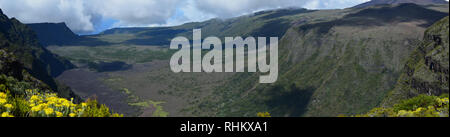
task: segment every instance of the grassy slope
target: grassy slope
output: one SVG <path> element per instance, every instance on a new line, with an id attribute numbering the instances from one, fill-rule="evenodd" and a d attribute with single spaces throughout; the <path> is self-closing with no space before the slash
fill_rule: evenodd
<path id="1" fill-rule="evenodd" d="M 128 63 L 141 63 L 150 62 L 154 60 L 169 60 L 174 51 L 168 49 L 164 47 L 147 46 L 131 45 L 112 45 L 108 46 L 50 46 L 46 48 L 57 54 L 66 57 L 70 60 L 74 62 L 99 61 L 105 61 L 109 62 L 114 61 L 120 61 Z"/>

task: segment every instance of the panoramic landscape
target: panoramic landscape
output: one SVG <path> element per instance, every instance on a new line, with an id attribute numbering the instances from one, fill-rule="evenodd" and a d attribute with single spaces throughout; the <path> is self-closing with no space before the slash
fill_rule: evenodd
<path id="1" fill-rule="evenodd" d="M 218 17 L 186 22 L 175 25 L 145 26 L 124 26 L 112 27 L 90 33 L 75 31 L 68 22 L 24 22 L 18 18 L 19 14 L 7 15 L 16 11 L 5 3 L 0 3 L 0 23 L 0 112 L 1 116 L 28 117 L 215 117 L 255 117 L 260 116 L 283 117 L 336 117 L 340 116 L 379 117 L 448 117 L 449 71 L 449 6 L 446 0 L 371 0 L 340 8 L 305 8 L 301 6 L 280 6 L 283 8 L 266 8 L 224 18 Z M 194 43 L 194 29 L 201 29 L 201 41 L 210 36 L 218 37 L 221 41 L 225 41 L 225 37 L 278 37 L 278 80 L 273 83 L 260 83 L 259 79 L 263 72 L 174 73 L 171 69 L 170 58 L 180 50 L 171 48 L 172 38 L 183 37 Z M 203 49 L 202 56 L 213 50 Z"/>

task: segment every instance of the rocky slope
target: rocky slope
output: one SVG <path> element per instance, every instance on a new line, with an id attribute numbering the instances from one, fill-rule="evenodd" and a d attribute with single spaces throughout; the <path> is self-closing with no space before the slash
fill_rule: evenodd
<path id="1" fill-rule="evenodd" d="M 399 102 L 397 100 L 408 99 L 414 97 L 420 94 L 434 95 L 438 96 L 444 93 L 449 93 L 449 17 L 446 17 L 426 30 L 423 40 L 410 56 L 409 59 L 404 67 L 404 73 L 400 77 L 394 90 L 389 95 L 383 105 L 391 105 Z"/>

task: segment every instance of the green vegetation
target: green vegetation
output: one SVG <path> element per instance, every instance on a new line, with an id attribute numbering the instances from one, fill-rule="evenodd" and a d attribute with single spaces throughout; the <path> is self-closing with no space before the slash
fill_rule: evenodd
<path id="1" fill-rule="evenodd" d="M 449 117 L 449 102 L 448 93 L 440 97 L 424 95 L 420 95 L 416 97 L 406 100 L 400 101 L 400 103 L 396 104 L 392 107 L 388 108 L 375 108 L 365 114 L 360 115 L 356 115 L 356 117 Z"/>
<path id="2" fill-rule="evenodd" d="M 164 111 L 162 106 L 160 105 L 166 102 L 157 102 L 150 100 L 147 101 L 134 103 L 130 103 L 131 106 L 136 106 L 148 108 L 149 107 L 153 107 L 153 109 L 155 109 L 152 114 L 153 117 L 166 117 L 170 114 L 168 112 Z"/>
<path id="3" fill-rule="evenodd" d="M 56 93 L 46 84 L 30 75 L 25 69 L 23 65 L 16 58 L 13 54 L 8 53 L 3 50 L 0 50 L 0 112 L 3 117 L 78 117 L 98 117 L 121 116 L 110 112 L 109 108 L 104 105 L 99 105 L 96 100 L 91 100 L 78 104 L 75 102 L 81 102 L 82 99 L 71 97 L 70 101 L 61 95 Z"/>
<path id="4" fill-rule="evenodd" d="M 52 77 L 60 75 L 63 71 L 76 67 L 65 59 L 50 52 L 39 44 L 38 40 L 33 30 L 16 19 L 14 18 L 10 19 L 0 11 L 0 66 L 2 70 L 1 74 L 8 74 L 4 72 L 13 72 L 12 76 L 20 80 L 24 79 L 26 80 L 32 77 L 43 82 L 50 88 L 61 96 L 68 98 L 72 97 L 76 98 L 72 91 L 64 86 L 56 82 Z M 21 72 L 26 70 L 26 74 Z"/>
<path id="5" fill-rule="evenodd" d="M 127 88 L 123 88 L 122 92 L 123 92 L 128 95 L 128 101 L 130 106 L 135 106 L 139 107 L 143 110 L 148 109 L 153 109 L 152 116 L 155 117 L 166 117 L 170 114 L 169 113 L 163 110 L 163 106 L 160 105 L 166 102 L 161 101 L 157 101 L 147 100 L 143 101 L 137 96 L 133 95 L 131 91 L 130 92 Z"/>
<path id="6" fill-rule="evenodd" d="M 28 89 L 34 86 L 29 84 L 31 83 L 17 81 L 14 77 L 7 77 L 4 75 L 0 75 L 0 81 L 2 81 L 0 85 L 0 111 L 1 117 L 122 117 L 122 115 L 116 113 L 112 113 L 107 106 L 98 104 L 96 100 L 88 100 L 79 104 L 75 104 L 73 98 L 70 99 L 70 101 L 64 98 L 60 98 L 56 93 L 51 93 L 50 91 L 46 91 L 39 89 Z"/>
<path id="7" fill-rule="evenodd" d="M 257 117 L 271 117 L 270 113 L 268 112 L 258 112 L 257 115 Z"/>
<path id="8" fill-rule="evenodd" d="M 66 46 L 62 47 L 58 46 L 51 46 L 47 48 L 57 54 L 65 57 L 72 61 L 80 63 L 95 63 L 101 61 L 108 62 L 119 61 L 129 63 L 141 63 L 150 62 L 154 60 L 168 60 L 175 52 L 174 50 L 170 50 L 166 48 L 162 47 L 154 46 L 142 46 L 120 45 L 114 45 L 110 46 Z"/>
<path id="9" fill-rule="evenodd" d="M 121 117 L 121 115 L 114 113 L 110 113 L 109 108 L 104 105 L 100 105 L 94 100 L 89 100 L 84 103 L 78 104 L 73 104 L 73 99 L 69 101 L 63 98 L 58 98 L 56 94 L 51 94 L 47 93 L 41 94 L 36 90 L 28 90 L 26 94 L 32 96 L 18 96 L 12 97 L 9 90 L 3 89 L 0 93 L 0 109 L 1 117 L 12 117 L 16 116 L 21 117 L 111 117 Z M 4 85 L 0 85 L 0 86 L 4 87 Z"/>
<path id="10" fill-rule="evenodd" d="M 280 76 L 276 84 L 268 85 L 255 83 L 257 74 L 236 74 L 221 87 L 217 87 L 213 95 L 198 104 L 198 108 L 205 112 L 212 112 L 208 115 L 223 116 L 253 116 L 256 112 L 269 111 L 274 116 L 335 116 L 339 114 L 359 114 L 367 112 L 372 108 L 379 106 L 396 85 L 398 78 L 403 72 L 403 67 L 410 55 L 418 45 L 425 29 L 435 21 L 449 15 L 444 13 L 440 13 L 415 5 L 405 5 L 401 6 L 388 6 L 384 16 L 378 13 L 383 9 L 375 8 L 368 10 L 345 10 L 325 11 L 320 11 L 297 15 L 298 20 L 309 17 L 307 21 L 292 26 L 281 39 L 279 47 Z M 402 16 L 413 10 L 424 12 L 406 16 Z M 389 17 L 393 20 L 382 21 Z M 427 16 L 423 14 L 433 14 L 433 16 Z M 440 90 L 444 93 L 449 90 Z M 362 16 L 363 14 L 371 17 Z"/>
<path id="11" fill-rule="evenodd" d="M 10 19 L 0 11 L 0 113 L 2 117 L 98 117 L 123 116 L 110 112 L 109 108 L 104 105 L 100 105 L 94 100 L 89 100 L 84 102 L 67 87 L 55 81 L 51 76 L 58 76 L 64 71 L 75 67 L 68 61 L 50 52 L 39 44 L 34 31 L 14 18 Z"/>
<path id="12" fill-rule="evenodd" d="M 424 41 L 420 43 L 416 50 L 413 51 L 405 65 L 403 74 L 400 77 L 394 90 L 389 93 L 382 104 L 384 107 L 373 109 L 366 114 L 356 116 L 369 117 L 449 117 L 448 82 L 449 43 L 448 40 L 449 20 L 448 16 L 429 27 L 425 32 Z"/>
<path id="13" fill-rule="evenodd" d="M 383 104 L 387 106 L 391 106 L 401 100 L 407 99 L 422 94 L 438 95 L 449 92 L 449 28 L 449 16 L 436 23 L 425 31 L 424 39 L 413 52 L 404 66 L 404 71 L 398 80 L 397 84 L 384 101 Z"/>
<path id="14" fill-rule="evenodd" d="M 56 93 L 46 84 L 29 74 L 21 63 L 16 58 L 13 54 L 8 53 L 3 50 L 0 50 L 0 112 L 3 117 L 76 117 L 98 117 L 121 116 L 123 115 L 111 113 L 108 107 L 104 105 L 100 105 L 94 100 L 90 100 L 76 105 L 77 102 L 81 102 L 81 99 L 76 96 L 72 95 L 70 101 L 62 95 Z"/>

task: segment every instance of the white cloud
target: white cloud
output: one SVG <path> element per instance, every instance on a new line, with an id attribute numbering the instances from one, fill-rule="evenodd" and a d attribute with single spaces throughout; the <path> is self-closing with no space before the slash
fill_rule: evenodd
<path id="1" fill-rule="evenodd" d="M 355 5 L 360 4 L 371 0 L 309 0 L 305 6 L 303 7 L 310 9 L 338 9 L 350 7 Z"/>
<path id="2" fill-rule="evenodd" d="M 119 25 L 131 25 L 131 26 L 135 25 L 158 24 L 165 24 L 168 18 L 170 18 L 174 13 L 178 5 L 179 0 L 106 0 L 108 1 L 102 0 L 90 0 L 89 4 L 90 4 L 92 9 L 97 13 L 102 15 L 105 17 L 114 19 L 119 20 Z"/>
<path id="3" fill-rule="evenodd" d="M 65 22 L 74 29 L 82 31 L 89 31 L 94 29 L 93 22 L 95 19 L 94 14 L 86 14 L 86 9 L 83 1 L 79 0 L 64 1 L 64 0 L 58 1 L 60 0 L 13 0 L 15 1 L 7 0 L 0 0 L 0 8 L 9 16 L 16 17 L 21 21 L 26 23 L 41 22 Z"/>
<path id="4" fill-rule="evenodd" d="M 244 14 L 249 13 L 260 10 L 269 9 L 288 7 L 301 7 L 309 0 L 196 0 L 195 3 L 197 4 L 197 8 L 202 11 L 216 15 L 216 16 L 224 18 L 231 17 Z"/>
<path id="5" fill-rule="evenodd" d="M 219 17 L 225 18 L 250 13 L 256 11 L 268 9 L 282 8 L 293 7 L 302 7 L 310 9 L 328 9 L 345 8 L 350 7 L 370 0 L 195 0 L 196 3 L 199 9 L 208 13 L 211 13 Z"/>
<path id="6" fill-rule="evenodd" d="M 72 29 L 77 32 L 89 32 L 95 30 L 94 26 L 102 20 L 102 18 L 108 18 L 118 20 L 117 26 L 141 26 L 151 24 L 165 24 L 168 18 L 172 16 L 178 4 L 177 4 L 179 0 L 104 0 L 0 0 L 0 7 L 8 16 L 17 18 L 24 23 L 49 22 L 65 22 Z"/>
<path id="7" fill-rule="evenodd" d="M 312 9 L 333 8 L 343 8 L 352 6 L 368 0 L 0 0 L 0 7 L 8 16 L 17 18 L 25 23 L 50 22 L 65 22 L 73 30 L 78 33 L 91 32 L 95 30 L 97 26 L 101 25 L 103 19 L 111 19 L 119 21 L 113 26 L 142 26 L 175 25 L 187 22 L 196 21 L 201 21 L 215 17 L 226 18 L 238 16 L 260 10 L 290 7 L 304 7 Z"/>

